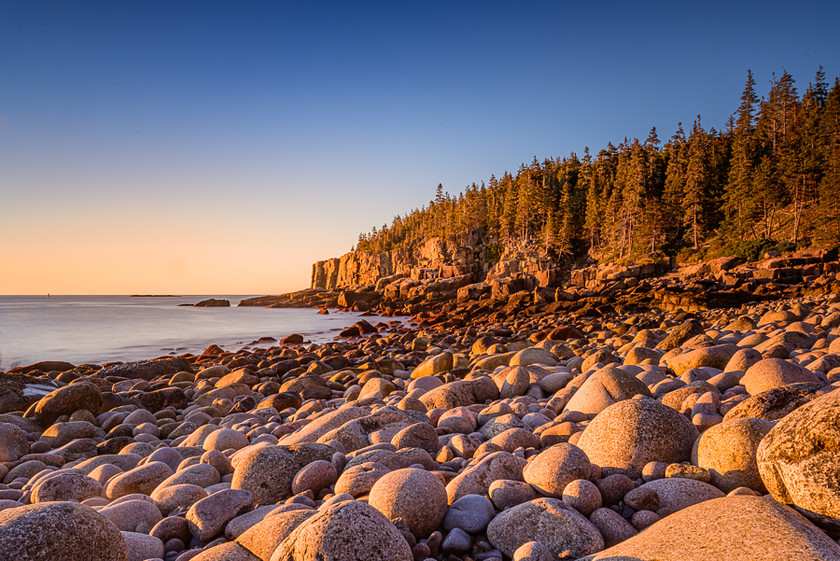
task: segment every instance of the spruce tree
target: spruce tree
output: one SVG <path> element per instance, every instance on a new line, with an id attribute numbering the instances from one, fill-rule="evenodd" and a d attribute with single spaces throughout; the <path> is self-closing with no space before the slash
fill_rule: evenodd
<path id="1" fill-rule="evenodd" d="M 679 240 L 681 236 L 683 221 L 682 203 L 684 196 L 687 161 L 687 153 L 686 140 L 682 124 L 678 122 L 678 128 L 665 147 L 666 167 L 663 194 L 660 202 L 664 232 L 666 243 L 670 243 Z"/>
<path id="2" fill-rule="evenodd" d="M 741 98 L 741 103 L 738 109 L 734 131 L 728 181 L 724 196 L 724 209 L 734 235 L 741 239 L 745 239 L 749 223 L 754 215 L 753 173 L 756 164 L 755 129 L 755 110 L 758 100 L 755 90 L 756 84 L 751 71 L 748 70 L 746 83 Z"/>
<path id="3" fill-rule="evenodd" d="M 835 244 L 840 243 L 840 79 L 835 79 L 835 83 L 828 94 L 820 121 L 821 152 L 824 163 L 824 171 L 820 185 L 820 193 L 821 221 L 820 236 L 822 240 Z"/>
<path id="4" fill-rule="evenodd" d="M 684 195 L 682 206 L 684 224 L 690 229 L 692 245 L 695 250 L 699 249 L 700 239 L 703 232 L 703 210 L 708 194 L 710 174 L 709 176 L 708 153 L 709 143 L 707 135 L 700 123 L 700 116 L 698 116 L 693 125 L 691 134 L 688 140 L 689 148 L 688 160 L 685 178 Z"/>

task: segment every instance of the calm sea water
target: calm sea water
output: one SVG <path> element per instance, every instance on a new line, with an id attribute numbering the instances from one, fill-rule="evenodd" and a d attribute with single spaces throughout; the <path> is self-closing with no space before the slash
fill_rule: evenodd
<path id="1" fill-rule="evenodd" d="M 301 333 L 314 342 L 324 342 L 332 339 L 342 329 L 358 321 L 359 313 L 341 312 L 319 315 L 315 309 L 271 309 L 255 307 L 235 307 L 245 296 L 217 296 L 231 301 L 231 308 L 201 308 L 178 306 L 183 303 L 195 303 L 211 296 L 156 297 L 97 296 L 0 296 L 0 371 L 44 360 L 65 360 L 75 364 L 146 359 L 168 354 L 197 353 L 214 343 L 229 351 L 236 351 L 261 337 L 270 336 L 279 339 L 292 333 Z"/>

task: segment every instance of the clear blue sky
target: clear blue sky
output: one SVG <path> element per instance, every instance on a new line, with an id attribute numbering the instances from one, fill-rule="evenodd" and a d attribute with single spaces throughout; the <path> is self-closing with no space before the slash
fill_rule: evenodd
<path id="1" fill-rule="evenodd" d="M 701 113 L 705 127 L 722 127 L 735 108 L 749 67 L 763 96 L 773 72 L 790 71 L 802 92 L 821 64 L 832 81 L 840 72 L 840 2 L 820 2 L 464 2 L 64 1 L 0 1 L 0 184 L 0 293 L 274 293 L 308 286 L 311 262 L 347 252 L 360 233 L 428 202 L 439 182 L 452 194 L 531 159 L 562 156 L 634 137 L 644 138 L 654 124 L 663 140 Z"/>

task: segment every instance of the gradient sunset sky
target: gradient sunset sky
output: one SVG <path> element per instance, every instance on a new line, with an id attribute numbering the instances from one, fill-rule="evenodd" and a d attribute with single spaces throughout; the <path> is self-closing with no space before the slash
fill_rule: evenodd
<path id="1" fill-rule="evenodd" d="M 312 262 L 348 252 L 360 233 L 429 202 L 439 182 L 452 194 L 533 159 L 569 155 L 646 134 L 655 125 L 662 141 L 701 114 L 704 126 L 721 128 L 737 107 L 748 69 L 754 72 L 760 96 L 767 93 L 772 72 L 791 71 L 802 93 L 821 64 L 831 82 L 840 72 L 840 4 L 836 2 L 458 2 L 283 2 L 2 0 L 0 14 L 0 294 L 271 294 L 308 287 Z"/>

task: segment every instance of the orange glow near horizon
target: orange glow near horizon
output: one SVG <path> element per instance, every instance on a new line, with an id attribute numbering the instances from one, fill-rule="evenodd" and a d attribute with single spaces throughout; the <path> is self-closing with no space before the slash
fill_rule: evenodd
<path id="1" fill-rule="evenodd" d="M 245 215 L 224 220 L 213 213 L 200 214 L 166 211 L 154 216 L 144 210 L 122 216 L 104 213 L 96 221 L 74 219 L 72 213 L 65 215 L 47 214 L 35 218 L 5 219 L 0 226 L 0 253 L 3 257 L 4 269 L 0 279 L 0 294 L 12 295 L 35 294 L 275 294 L 309 287 L 312 262 L 342 253 L 329 246 L 335 241 L 308 236 L 306 243 L 281 243 L 300 239 L 288 227 L 265 220 L 254 220 Z M 300 225 L 290 224 L 295 230 Z"/>

